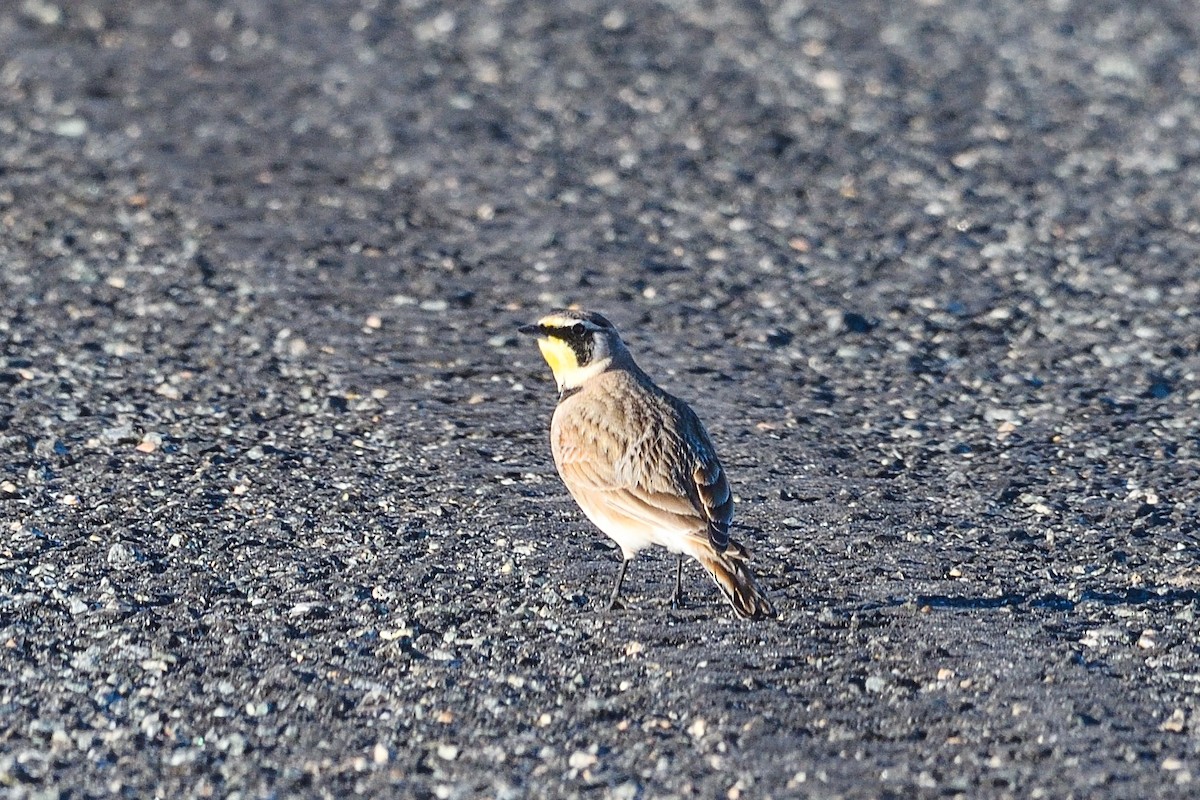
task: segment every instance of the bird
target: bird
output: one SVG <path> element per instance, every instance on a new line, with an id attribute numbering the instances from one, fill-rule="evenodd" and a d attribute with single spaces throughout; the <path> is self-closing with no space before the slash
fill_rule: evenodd
<path id="1" fill-rule="evenodd" d="M 606 611 L 616 608 L 629 565 L 641 550 L 656 544 L 678 555 L 673 605 L 683 605 L 682 574 L 685 557 L 693 558 L 708 572 L 741 619 L 760 619 L 776 616 L 775 608 L 749 568 L 747 549 L 730 537 L 734 506 L 730 485 L 709 435 L 695 412 L 683 401 L 664 391 L 638 366 L 615 326 L 602 313 L 565 309 L 550 312 L 535 323 L 518 327 L 519 332 L 535 337 L 541 353 L 550 368 L 559 392 L 550 427 L 551 450 L 561 480 L 589 520 L 620 547 L 622 558 Z"/>

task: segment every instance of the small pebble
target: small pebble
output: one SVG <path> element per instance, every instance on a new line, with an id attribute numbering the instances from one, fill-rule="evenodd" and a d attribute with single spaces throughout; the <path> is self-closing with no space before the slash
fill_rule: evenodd
<path id="1" fill-rule="evenodd" d="M 57 123 L 54 129 L 55 133 L 66 138 L 77 138 L 83 136 L 88 131 L 88 125 L 86 121 L 80 118 L 68 118 Z"/>
<path id="2" fill-rule="evenodd" d="M 107 428 L 101 431 L 100 438 L 103 443 L 110 444 L 117 444 L 122 442 L 137 441 L 138 439 L 131 424 L 126 423 L 119 425 Z"/>
<path id="3" fill-rule="evenodd" d="M 57 5 L 41 0 L 25 0 L 22 6 L 23 13 L 30 18 L 46 26 L 54 26 L 60 24 L 63 19 L 63 12 Z"/>
<path id="4" fill-rule="evenodd" d="M 1179 733 L 1183 732 L 1186 727 L 1186 717 L 1183 709 L 1175 709 L 1169 717 L 1160 725 L 1160 729 L 1166 732 Z"/>
<path id="5" fill-rule="evenodd" d="M 611 31 L 619 31 L 627 25 L 628 19 L 624 11 L 617 9 L 612 9 L 606 13 L 601 22 L 605 29 Z"/>
<path id="6" fill-rule="evenodd" d="M 116 568 L 121 569 L 128 567 L 136 562 L 136 557 L 134 552 L 131 547 L 121 542 L 117 542 L 111 545 L 107 553 L 106 560 L 109 565 Z"/>

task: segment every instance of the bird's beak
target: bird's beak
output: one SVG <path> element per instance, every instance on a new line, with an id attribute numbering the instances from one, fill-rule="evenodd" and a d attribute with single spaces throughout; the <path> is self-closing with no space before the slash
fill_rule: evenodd
<path id="1" fill-rule="evenodd" d="M 518 332 L 522 334 L 537 336 L 542 336 L 544 332 L 542 326 L 538 324 L 529 324 L 518 327 Z"/>

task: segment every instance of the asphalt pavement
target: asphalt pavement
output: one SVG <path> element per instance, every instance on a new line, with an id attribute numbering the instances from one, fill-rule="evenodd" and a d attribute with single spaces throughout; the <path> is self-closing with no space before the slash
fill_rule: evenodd
<path id="1" fill-rule="evenodd" d="M 1200 563 L 1200 18 L 1191 2 L 568 0 L 561 2 L 14 0 L 0 13 L 0 796 L 14 798 L 188 797 L 637 798 L 1169 798 L 1195 796 L 1200 778 Z M 555 474 L 546 437 L 556 394 L 546 365 L 514 328 L 570 302 L 602 311 L 618 325 L 642 367 L 704 419 L 735 487 L 736 529 L 781 614 L 772 622 L 739 622 L 698 567 L 685 573 L 689 604 L 672 610 L 673 558 L 648 551 L 631 567 L 623 611 L 602 612 L 619 555 L 574 506 Z"/>

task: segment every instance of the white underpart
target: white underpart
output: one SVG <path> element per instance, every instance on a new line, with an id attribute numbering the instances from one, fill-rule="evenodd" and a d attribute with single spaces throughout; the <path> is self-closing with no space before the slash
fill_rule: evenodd
<path id="1" fill-rule="evenodd" d="M 674 553 L 684 553 L 695 558 L 699 552 L 708 546 L 702 524 L 681 525 L 678 520 L 664 515 L 656 515 L 652 509 L 646 508 L 634 516 L 635 507 L 627 504 L 614 504 L 601 493 L 579 492 L 571 491 L 572 495 L 591 522 L 619 545 L 626 560 L 634 558 L 638 552 L 652 545 L 659 545 Z"/>

